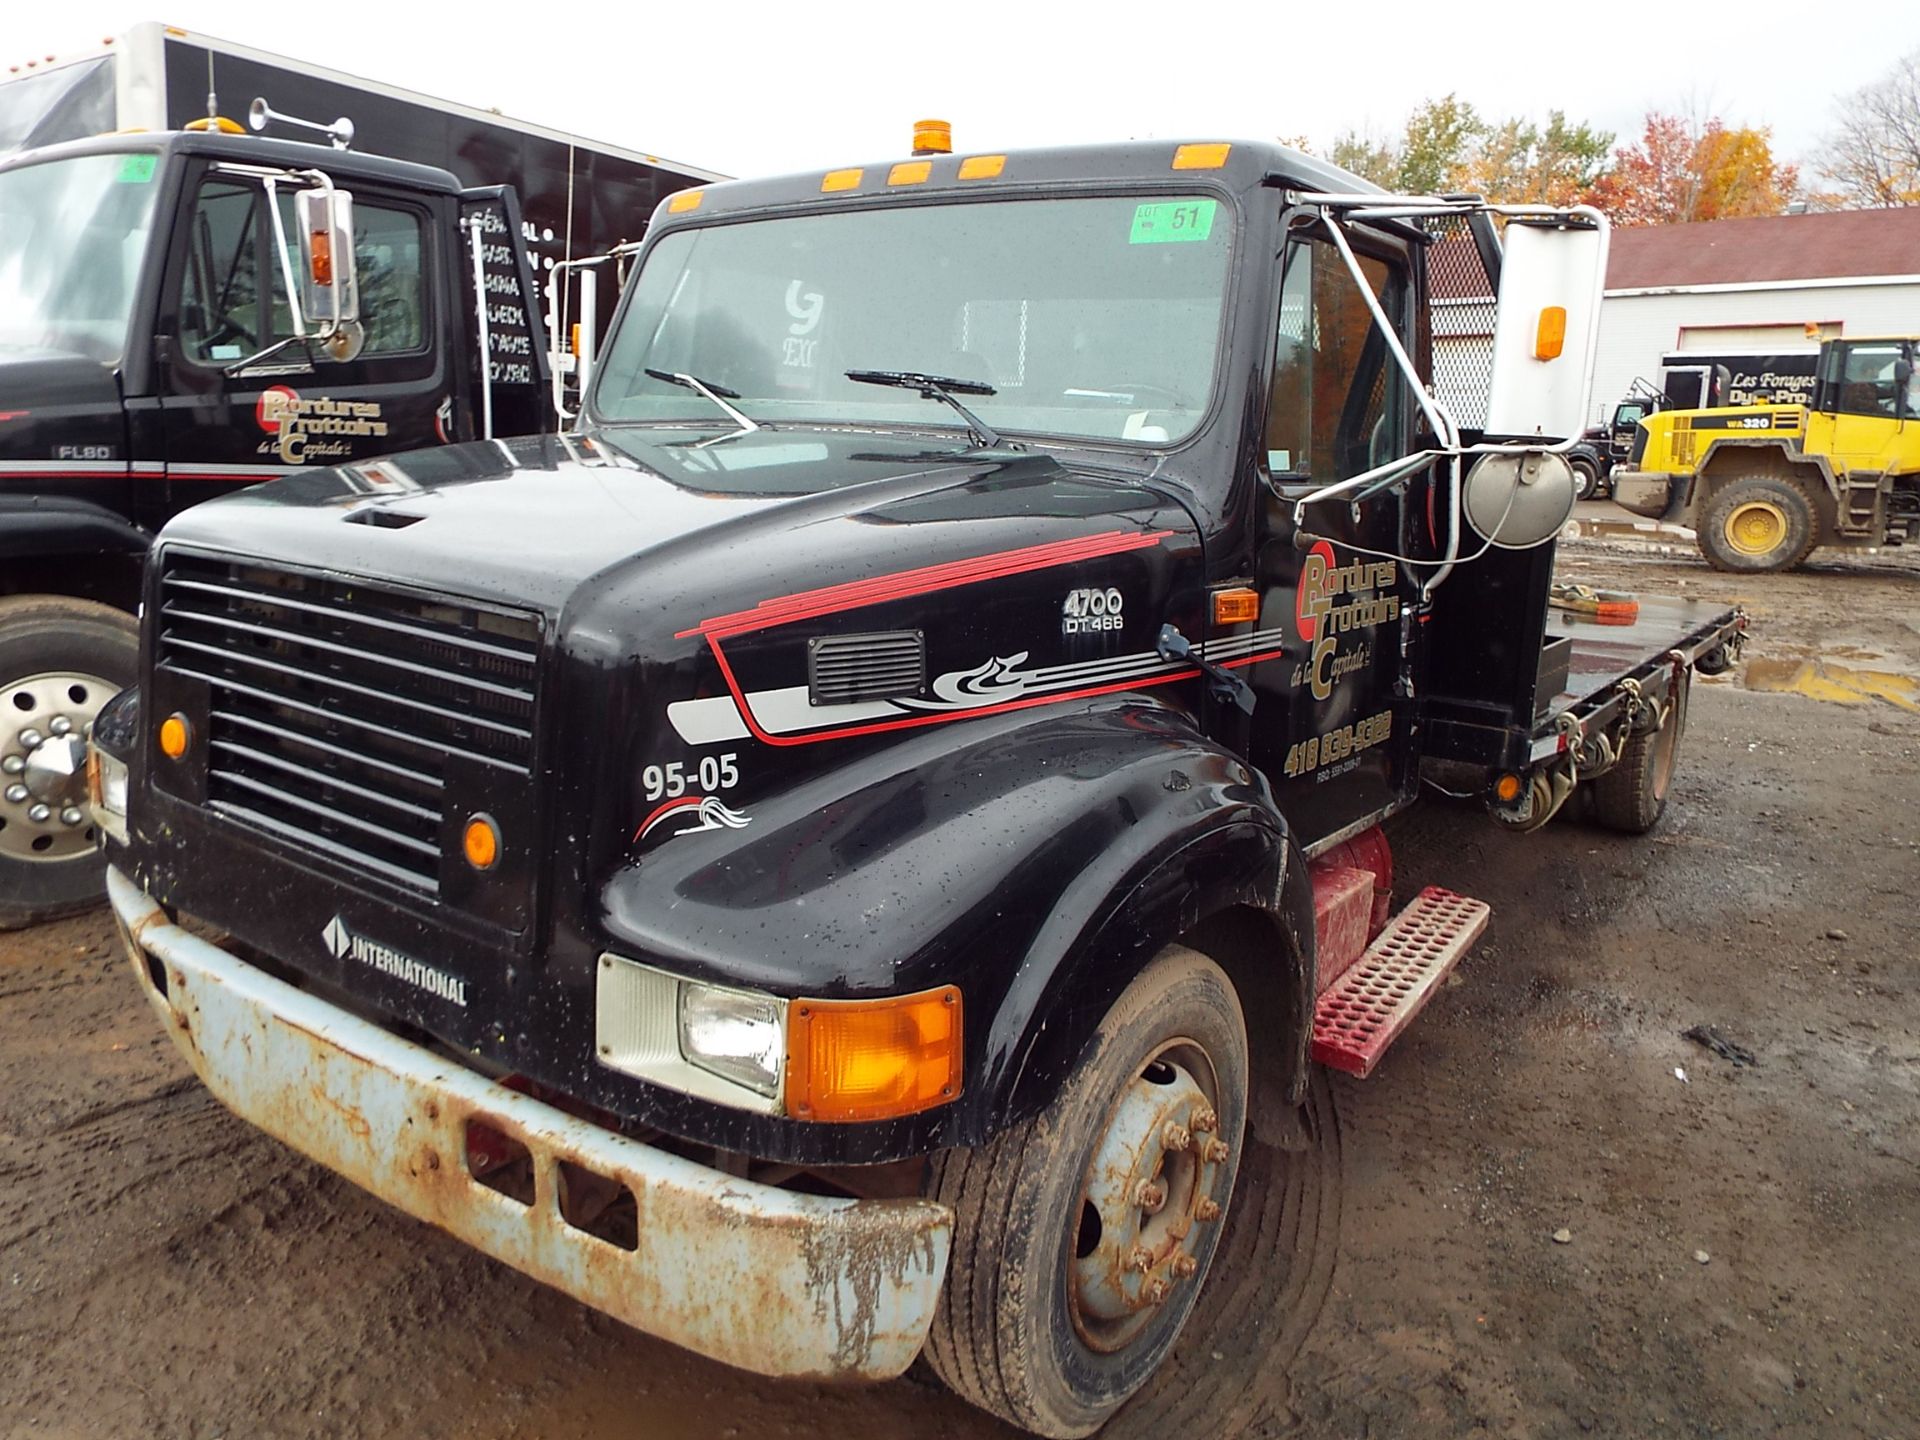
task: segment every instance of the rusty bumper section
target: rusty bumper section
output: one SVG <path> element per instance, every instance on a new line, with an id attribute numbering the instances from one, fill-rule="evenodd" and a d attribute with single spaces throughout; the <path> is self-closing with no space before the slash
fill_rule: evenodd
<path id="1" fill-rule="evenodd" d="M 126 876 L 110 868 L 108 890 L 142 988 L 207 1088 L 236 1113 L 400 1209 L 636 1328 L 732 1365 L 774 1376 L 881 1379 L 902 1373 L 923 1345 L 947 1263 L 953 1217 L 948 1207 L 924 1200 L 852 1200 L 798 1194 L 738 1179 L 600 1128 L 499 1085 L 282 982 L 178 927 Z M 568 1224 L 558 1198 L 568 1164 L 611 1179 L 631 1191 L 637 1215 L 637 1249 L 623 1248 Z M 530 1151 L 535 1185 L 530 1205 L 472 1179 L 466 1161 L 469 1119 L 501 1133 Z M 149 969 L 161 968 L 164 992 Z"/>

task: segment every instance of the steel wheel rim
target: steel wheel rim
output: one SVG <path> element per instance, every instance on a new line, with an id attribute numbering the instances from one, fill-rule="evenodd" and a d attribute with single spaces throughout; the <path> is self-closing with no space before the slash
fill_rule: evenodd
<path id="1" fill-rule="evenodd" d="M 1748 501 L 1738 506 L 1727 516 L 1723 529 L 1729 545 L 1741 554 L 1751 557 L 1763 556 L 1782 545 L 1789 530 L 1787 516 L 1780 506 L 1768 501 Z"/>
<path id="2" fill-rule="evenodd" d="M 1217 1070 L 1203 1046 L 1185 1037 L 1165 1041 L 1141 1062 L 1108 1111 L 1089 1158 L 1067 1234 L 1066 1287 L 1069 1311 L 1077 1337 L 1092 1351 L 1110 1354 L 1125 1350 L 1153 1329 L 1156 1318 L 1201 1281 L 1201 1253 L 1208 1257 L 1224 1217 L 1227 1196 L 1218 1193 L 1227 1158 L 1218 1134 L 1221 1093 Z M 1166 1125 L 1185 1120 L 1186 1146 L 1170 1145 Z M 1159 1183 L 1164 1189 L 1156 1204 L 1139 1192 L 1141 1184 Z"/>
<path id="3" fill-rule="evenodd" d="M 98 836 L 86 803 L 85 744 L 98 710 L 120 687 L 100 676 L 77 672 L 43 672 L 0 686 L 0 858 L 36 864 L 55 864 L 84 859 L 94 854 Z"/>

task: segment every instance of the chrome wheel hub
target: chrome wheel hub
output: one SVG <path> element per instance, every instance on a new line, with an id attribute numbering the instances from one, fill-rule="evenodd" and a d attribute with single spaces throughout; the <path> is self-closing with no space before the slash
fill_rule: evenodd
<path id="1" fill-rule="evenodd" d="M 38 862 L 64 861 L 92 854 L 98 835 L 86 808 L 86 739 L 96 713 L 117 687 L 100 677 L 69 672 L 30 676 L 0 688 L 0 858 Z"/>
<path id="2" fill-rule="evenodd" d="M 1229 1149 L 1217 1136 L 1219 1123 L 1212 1100 L 1192 1073 L 1171 1058 L 1157 1058 L 1122 1092 L 1088 1168 L 1070 1277 L 1076 1327 L 1091 1347 L 1112 1352 L 1129 1344 L 1182 1285 L 1195 1283 L 1202 1228 L 1218 1222 L 1226 1198 L 1216 1193 Z"/>

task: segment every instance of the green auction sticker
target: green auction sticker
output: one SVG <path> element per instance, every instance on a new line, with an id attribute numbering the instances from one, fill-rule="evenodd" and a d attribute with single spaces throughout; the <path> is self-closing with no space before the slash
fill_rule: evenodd
<path id="1" fill-rule="evenodd" d="M 117 176 L 118 183 L 144 184 L 151 181 L 156 170 L 157 158 L 154 154 L 131 154 L 124 157 Z"/>
<path id="2" fill-rule="evenodd" d="M 1205 241 L 1209 236 L 1218 202 L 1210 199 L 1192 199 L 1169 202 L 1147 202 L 1138 205 L 1134 212 L 1129 240 L 1130 244 L 1170 243 Z"/>

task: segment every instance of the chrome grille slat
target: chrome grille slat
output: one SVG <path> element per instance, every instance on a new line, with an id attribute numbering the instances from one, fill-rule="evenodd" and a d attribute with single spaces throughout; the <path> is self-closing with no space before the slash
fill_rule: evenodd
<path id="1" fill-rule="evenodd" d="M 332 823 L 342 824 L 382 841 L 437 858 L 437 845 L 373 823 L 324 804 L 307 799 L 240 773 L 229 770 L 220 774 L 215 782 L 220 785 L 236 785 L 253 793 L 319 816 Z"/>
<path id="2" fill-rule="evenodd" d="M 507 660 L 531 662 L 535 653 L 495 645 L 469 637 L 444 634 L 379 617 L 353 613 L 291 598 L 167 575 L 162 581 L 165 586 L 243 600 L 249 603 L 269 603 L 284 608 L 341 620 L 348 623 L 374 627 Z"/>
<path id="3" fill-rule="evenodd" d="M 439 743 L 422 741 L 415 737 L 374 722 L 364 721 L 314 705 L 288 698 L 214 674 L 170 664 L 168 668 L 177 674 L 281 707 L 348 725 L 365 732 L 399 742 L 415 744 L 444 756 L 465 753 Z M 527 767 L 480 754 L 471 754 L 468 758 L 522 774 L 530 773 Z"/>
<path id="4" fill-rule="evenodd" d="M 269 735 L 278 742 L 299 745 L 387 773 L 401 780 L 437 790 L 445 789 L 442 780 L 434 774 L 408 770 L 404 767 L 367 755 L 358 753 L 239 712 L 229 711 L 222 715 L 226 723 Z"/>
<path id="5" fill-rule="evenodd" d="M 196 611 L 169 604 L 162 607 L 162 617 L 238 631 L 273 641 L 298 644 L 422 676 L 446 684 L 463 686 L 531 706 L 533 697 L 530 690 L 507 686 L 364 650 L 293 631 Z"/>
<path id="6" fill-rule="evenodd" d="M 204 685 L 207 698 L 207 810 L 316 854 L 438 894 L 443 832 L 452 805 L 451 766 L 485 766 L 492 805 L 503 801 L 499 783 L 532 785 L 541 625 L 536 615 L 417 593 L 384 583 L 169 548 L 162 562 L 155 677 L 175 676 Z"/>
<path id="7" fill-rule="evenodd" d="M 184 648 L 236 663 L 293 677 L 378 703 L 393 704 L 457 724 L 469 725 L 526 740 L 531 740 L 531 730 L 492 719 L 469 715 L 406 697 L 387 693 L 328 675 L 273 661 L 251 654 L 187 639 L 163 631 L 163 644 L 168 648 Z"/>
<path id="8" fill-rule="evenodd" d="M 216 739 L 211 742 L 212 748 L 298 777 L 307 781 L 363 799 L 369 803 L 386 807 L 407 815 L 437 824 L 440 817 L 437 811 L 386 795 L 329 775 L 323 771 L 313 769 L 229 740 Z"/>
<path id="9" fill-rule="evenodd" d="M 415 872 L 329 838 L 313 834 L 244 805 L 229 801 L 211 801 L 208 808 L 284 838 L 301 847 L 311 848 L 353 865 L 364 867 L 414 888 L 419 888 L 420 878 Z"/>

